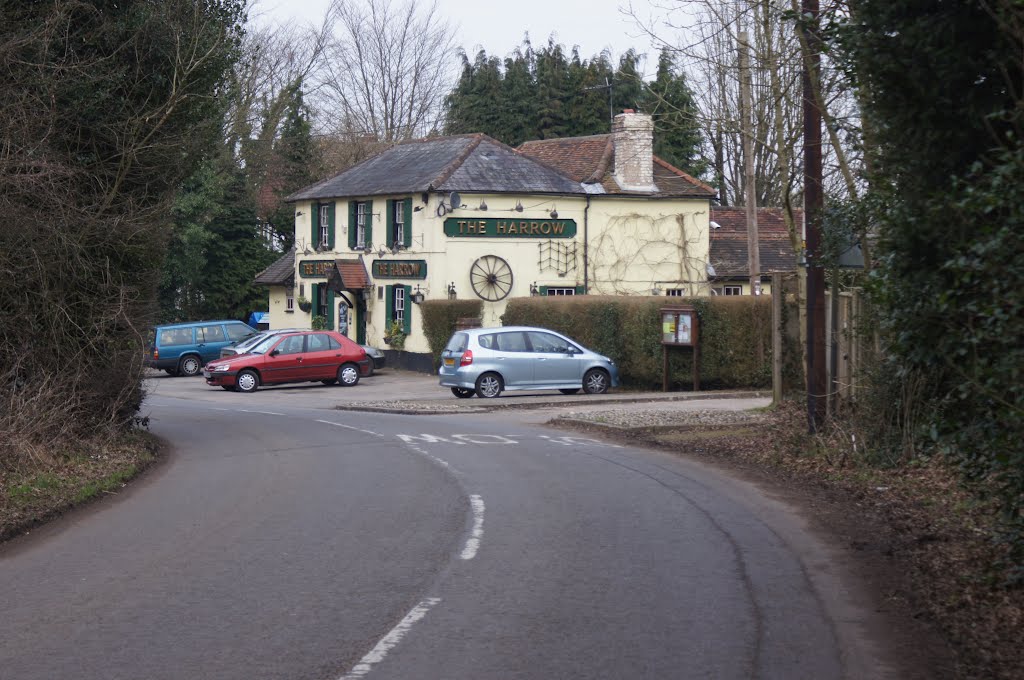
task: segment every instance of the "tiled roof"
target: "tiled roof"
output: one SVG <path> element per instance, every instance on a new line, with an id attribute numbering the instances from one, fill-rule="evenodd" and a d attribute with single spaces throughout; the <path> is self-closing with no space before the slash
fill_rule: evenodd
<path id="1" fill-rule="evenodd" d="M 257 275 L 254 280 L 254 283 L 262 285 L 287 285 L 294 280 L 294 268 L 295 250 L 293 247 L 283 255 L 276 261 Z"/>
<path id="2" fill-rule="evenodd" d="M 339 290 L 360 290 L 370 287 L 369 277 L 364 263 L 361 256 L 357 259 L 335 259 L 335 267 L 328 275 L 328 285 Z"/>
<path id="3" fill-rule="evenodd" d="M 718 278 L 745 277 L 749 275 L 748 266 L 748 240 L 745 208 L 732 208 L 712 207 L 709 220 L 718 226 L 710 228 L 710 261 Z M 760 266 L 762 274 L 777 271 L 794 271 L 797 267 L 797 256 L 793 248 L 785 222 L 782 208 L 758 208 L 757 213 Z M 802 210 L 794 210 L 794 218 L 798 231 L 803 220 Z"/>
<path id="4" fill-rule="evenodd" d="M 653 193 L 622 190 L 613 177 L 615 150 L 611 133 L 591 136 L 528 141 L 519 146 L 519 152 L 542 161 L 581 182 L 588 184 L 599 184 L 606 194 L 621 195 L 641 195 L 658 197 L 695 196 L 704 198 L 716 195 L 715 189 L 654 155 L 653 162 L 654 182 L 660 191 Z"/>
<path id="5" fill-rule="evenodd" d="M 583 187 L 562 173 L 483 134 L 471 134 L 409 141 L 398 144 L 364 161 L 333 177 L 295 192 L 285 200 L 291 201 L 442 191 L 510 193 L 582 194 Z"/>

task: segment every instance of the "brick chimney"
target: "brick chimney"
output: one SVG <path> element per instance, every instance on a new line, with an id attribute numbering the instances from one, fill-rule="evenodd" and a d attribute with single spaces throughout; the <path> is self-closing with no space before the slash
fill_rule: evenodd
<path id="1" fill-rule="evenodd" d="M 612 128 L 614 151 L 614 178 L 621 189 L 631 191 L 654 192 L 658 190 L 653 181 L 653 119 L 649 114 L 639 113 L 631 109 L 627 109 L 614 117 Z"/>

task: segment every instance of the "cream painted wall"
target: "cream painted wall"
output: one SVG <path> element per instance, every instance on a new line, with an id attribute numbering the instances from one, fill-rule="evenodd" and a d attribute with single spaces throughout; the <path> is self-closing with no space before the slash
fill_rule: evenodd
<path id="1" fill-rule="evenodd" d="M 445 299 L 449 285 L 453 283 L 458 299 L 476 299 L 469 274 L 476 259 L 492 254 L 506 260 L 514 278 L 508 297 L 496 302 L 484 302 L 483 325 L 497 326 L 510 298 L 530 296 L 530 285 L 573 288 L 584 285 L 584 214 L 587 204 L 585 196 L 462 194 L 462 207 L 439 214 L 442 203 L 447 207 L 447 195 L 430 194 L 425 205 L 420 193 L 412 196 L 412 243 L 410 248 L 379 257 L 377 252 L 385 241 L 385 208 L 388 198 L 403 199 L 409 195 L 373 196 L 372 253 L 348 249 L 348 199 L 336 201 L 335 251 L 303 254 L 310 239 L 312 202 L 296 203 L 296 267 L 303 260 L 354 259 L 361 254 L 373 284 L 367 304 L 367 343 L 383 347 L 387 301 L 382 298 L 384 285 L 418 286 L 427 299 Z M 654 283 L 663 288 L 690 287 L 694 294 L 708 294 L 704 269 L 708 256 L 708 200 L 625 199 L 592 195 L 588 214 L 590 246 L 590 293 L 649 295 Z M 445 219 L 507 218 L 511 220 L 550 221 L 554 209 L 558 220 L 575 219 L 577 232 L 574 238 L 466 236 L 450 238 L 443 233 Z M 424 260 L 427 264 L 427 279 L 373 279 L 372 262 L 376 260 Z M 284 308 L 284 288 L 272 286 L 270 296 L 271 326 L 310 326 L 312 316 L 297 309 L 291 314 L 274 310 Z M 412 332 L 404 347 L 409 352 L 429 352 L 417 306 L 409 302 L 406 307 L 412 312 Z M 310 285 L 326 279 L 296 277 L 296 300 L 299 281 L 305 284 L 305 297 L 310 298 Z M 355 339 L 355 319 L 351 319 L 349 336 Z"/>
<path id="2" fill-rule="evenodd" d="M 610 295 L 650 295 L 653 288 L 684 288 L 688 295 L 708 295 L 706 268 L 709 252 L 709 203 L 705 200 L 642 200 L 605 197 L 592 201 L 589 235 L 590 293 Z"/>

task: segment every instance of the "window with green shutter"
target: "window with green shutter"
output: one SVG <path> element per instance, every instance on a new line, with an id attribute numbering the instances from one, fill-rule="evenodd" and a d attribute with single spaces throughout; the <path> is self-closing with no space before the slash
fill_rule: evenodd
<path id="1" fill-rule="evenodd" d="M 391 248 L 394 243 L 394 206 L 396 202 L 391 199 L 386 199 L 386 205 L 385 224 L 386 228 L 385 239 L 385 244 L 387 248 Z"/>
<path id="2" fill-rule="evenodd" d="M 403 227 L 403 240 L 402 245 L 406 248 L 411 247 L 412 241 L 412 198 L 408 198 L 402 201 Z"/>
<path id="3" fill-rule="evenodd" d="M 366 201 L 364 204 L 365 223 L 364 238 L 362 244 L 356 247 L 364 248 L 372 245 L 373 239 L 372 233 L 373 201 Z"/>
<path id="4" fill-rule="evenodd" d="M 319 243 L 319 207 L 317 202 L 313 201 L 310 206 L 310 218 L 311 222 L 310 243 L 309 247 L 315 249 Z"/>
<path id="5" fill-rule="evenodd" d="M 358 219 L 357 208 L 358 202 L 354 201 L 349 201 L 349 208 L 348 233 L 348 245 L 350 249 L 356 249 L 358 227 L 357 223 Z"/>
<path id="6" fill-rule="evenodd" d="M 335 249 L 336 237 L 336 227 L 335 202 L 333 201 L 328 204 L 327 209 L 328 226 L 327 235 L 327 245 L 328 249 L 333 250 Z"/>

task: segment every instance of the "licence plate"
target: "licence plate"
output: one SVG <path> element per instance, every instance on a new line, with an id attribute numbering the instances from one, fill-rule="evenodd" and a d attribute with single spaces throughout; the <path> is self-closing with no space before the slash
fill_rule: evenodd
<path id="1" fill-rule="evenodd" d="M 445 358 L 443 363 L 447 366 L 454 366 L 454 358 Z"/>

